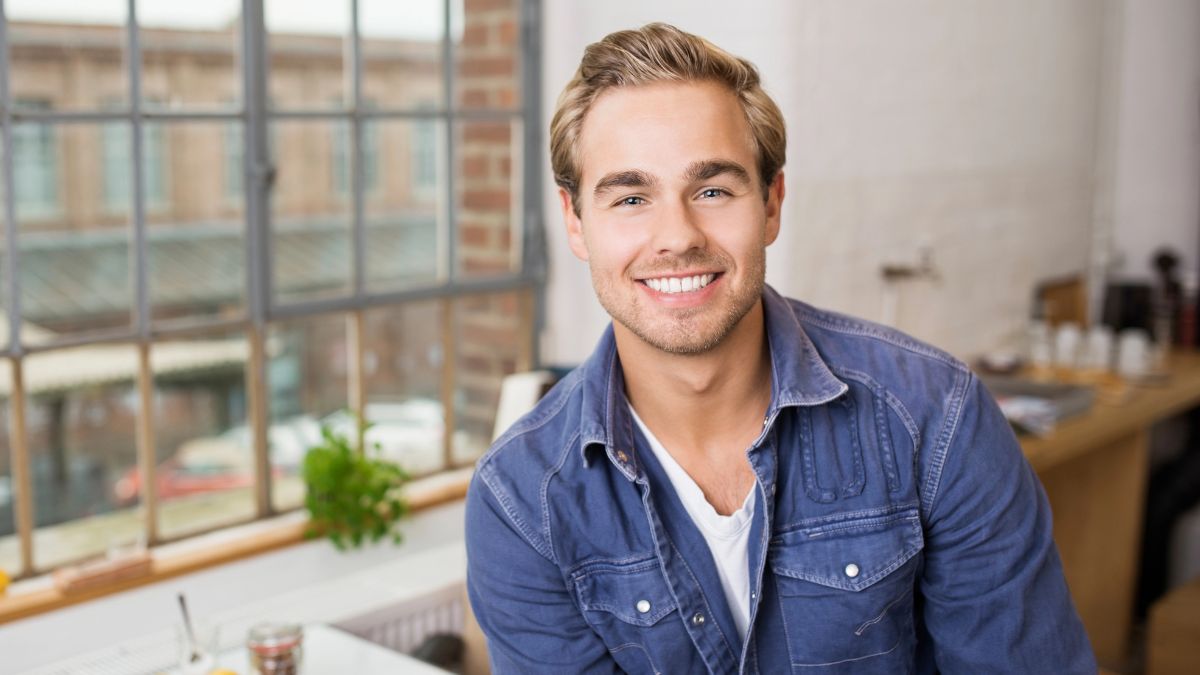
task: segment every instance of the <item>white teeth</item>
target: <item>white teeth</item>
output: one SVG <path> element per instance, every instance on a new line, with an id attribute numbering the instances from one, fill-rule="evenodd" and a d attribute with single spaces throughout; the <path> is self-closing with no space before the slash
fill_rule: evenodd
<path id="1" fill-rule="evenodd" d="M 650 278 L 643 280 L 645 284 L 656 291 L 668 294 L 697 291 L 705 287 L 712 282 L 716 275 L 711 273 L 686 277 Z"/>

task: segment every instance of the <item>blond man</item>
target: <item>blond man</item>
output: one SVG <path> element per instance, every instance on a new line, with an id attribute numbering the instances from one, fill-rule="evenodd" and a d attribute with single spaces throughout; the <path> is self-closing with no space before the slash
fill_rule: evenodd
<path id="1" fill-rule="evenodd" d="M 494 672 L 767 673 L 1096 673 L 1091 650 L 1066 588 L 1051 535 L 1048 502 L 1005 421 L 976 378 L 955 358 L 896 331 L 784 298 L 764 284 L 765 250 L 779 233 L 786 137 L 782 116 L 750 63 L 669 25 L 655 24 L 612 34 L 587 48 L 579 69 L 561 96 L 551 126 L 552 161 L 571 250 L 589 266 L 597 298 L 614 320 L 592 355 L 506 433 L 480 462 L 466 503 L 470 601 L 486 635 Z"/>

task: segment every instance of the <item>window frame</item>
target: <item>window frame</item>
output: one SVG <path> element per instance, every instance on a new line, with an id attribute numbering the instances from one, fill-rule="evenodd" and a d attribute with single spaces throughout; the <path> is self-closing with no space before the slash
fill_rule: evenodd
<path id="1" fill-rule="evenodd" d="M 148 547 L 239 525 L 235 522 L 169 539 L 159 532 L 153 411 L 155 383 L 150 354 L 161 341 L 233 329 L 245 332 L 249 354 L 246 369 L 247 418 L 253 435 L 255 521 L 280 514 L 272 505 L 267 432 L 269 426 L 266 341 L 269 327 L 276 322 L 326 314 L 344 314 L 347 320 L 350 409 L 361 415 L 367 404 L 363 360 L 366 310 L 432 299 L 440 303 L 444 354 L 454 354 L 454 310 L 456 299 L 498 293 L 517 293 L 521 325 L 518 370 L 538 364 L 537 337 L 542 321 L 546 262 L 541 203 L 540 47 L 541 0 L 513 0 L 518 28 L 515 85 L 520 88 L 514 108 L 464 108 L 456 101 L 454 7 L 462 1 L 442 0 L 442 100 L 436 109 L 384 109 L 364 104 L 359 0 L 347 0 L 352 22 L 346 39 L 349 100 L 345 109 L 273 109 L 269 102 L 269 41 L 263 0 L 241 0 L 240 54 L 241 104 L 227 109 L 166 110 L 144 100 L 138 0 L 129 0 L 123 37 L 129 102 L 120 109 L 72 110 L 31 110 L 10 104 L 10 41 L 4 0 L 0 2 L 0 191 L 4 246 L 1 259 L 8 334 L 0 337 L 0 362 L 8 362 L 11 372 L 9 440 L 15 526 L 20 552 L 19 580 L 49 571 L 35 566 L 33 506 L 23 362 L 28 355 L 93 344 L 118 343 L 134 345 L 138 356 L 136 449 L 143 493 L 145 540 Z M 131 192 L 130 264 L 134 298 L 129 327 L 62 336 L 32 345 L 22 340 L 19 224 L 27 219 L 17 212 L 14 190 L 14 126 L 43 123 L 49 130 L 74 123 L 130 124 Z M 458 272 L 455 170 L 447 169 L 439 190 L 446 203 L 439 221 L 439 276 L 427 284 L 382 291 L 371 290 L 366 275 L 366 197 L 367 125 L 374 120 L 426 120 L 444 134 L 438 149 L 447 168 L 457 164 L 455 123 L 479 120 L 509 122 L 520 130 L 513 152 L 519 153 L 512 224 L 521 230 L 511 253 L 517 262 L 509 273 L 463 278 Z M 149 289 L 147 209 L 156 206 L 147 194 L 146 155 L 147 123 L 233 122 L 243 135 L 242 171 L 241 182 L 245 207 L 246 303 L 241 317 L 154 319 Z M 352 195 L 352 291 L 335 297 L 285 302 L 274 294 L 270 200 L 275 174 L 269 139 L 275 122 L 302 119 L 349 123 Z M 446 358 L 442 367 L 445 426 L 443 441 L 446 472 L 461 467 L 452 461 L 455 358 Z M 231 165 L 222 152 L 221 171 Z"/>

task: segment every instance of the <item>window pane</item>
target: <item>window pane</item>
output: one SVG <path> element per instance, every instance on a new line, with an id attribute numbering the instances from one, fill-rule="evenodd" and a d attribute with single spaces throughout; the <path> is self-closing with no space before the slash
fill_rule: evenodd
<path id="1" fill-rule="evenodd" d="M 458 123 L 458 156 L 456 160 L 458 237 L 455 262 L 460 277 L 477 277 L 501 275 L 517 271 L 520 265 L 520 233 L 515 226 L 514 212 L 520 205 L 518 151 L 519 129 L 514 121 L 471 121 Z"/>
<path id="2" fill-rule="evenodd" d="M 444 13 L 442 0 L 411 0 L 403 3 L 392 0 L 359 0 L 360 28 L 364 97 L 373 101 L 382 109 L 408 109 L 428 107 L 441 107 L 443 94 L 442 42 L 443 38 Z"/>
<path id="3" fill-rule="evenodd" d="M 370 290 L 384 290 L 430 282 L 438 277 L 443 253 L 438 237 L 443 210 L 444 183 L 440 180 L 442 172 L 443 124 L 436 119 L 394 121 L 371 121 L 364 127 L 369 144 L 365 159 L 378 165 L 378 179 L 374 188 L 366 191 L 367 280 Z"/>
<path id="4" fill-rule="evenodd" d="M 167 538 L 247 520 L 255 516 L 253 449 L 246 414 L 245 369 L 249 351 L 244 334 L 222 333 L 202 337 L 161 342 L 152 346 L 151 355 L 155 395 L 156 486 L 159 503 L 159 532 Z"/>
<path id="5" fill-rule="evenodd" d="M 144 532 L 143 515 L 137 507 L 141 497 L 130 477 L 136 475 L 137 458 L 135 441 L 138 400 L 136 391 L 137 357 L 135 347 L 128 345 L 95 345 L 29 355 L 25 362 L 28 433 L 35 519 L 34 550 L 35 567 L 43 569 L 107 551 L 111 547 L 124 546 L 139 540 Z"/>
<path id="6" fill-rule="evenodd" d="M 128 68 L 126 62 L 126 40 L 127 2 L 123 0 L 79 0 L 48 3 L 41 0 L 9 0 L 4 4 L 9 23 L 11 90 L 17 110 L 39 107 L 28 102 L 44 101 L 54 110 L 100 109 L 114 102 L 123 107 L 128 106 Z"/>
<path id="7" fill-rule="evenodd" d="M 331 155 L 329 160 L 333 168 L 331 189 L 339 202 L 353 200 L 352 182 L 353 138 L 353 128 L 350 119 L 333 121 L 334 128 L 331 138 Z M 362 178 L 364 194 L 370 195 L 379 191 L 380 187 L 379 173 L 380 163 L 380 153 L 379 124 L 364 123 L 363 134 L 363 173 Z M 369 101 L 364 107 L 372 107 Z"/>
<path id="8" fill-rule="evenodd" d="M 491 442 L 501 383 L 506 375 L 529 368 L 528 356 L 530 339 L 528 327 L 522 325 L 522 302 L 520 293 L 499 293 L 457 298 L 454 302 L 456 376 L 455 391 L 456 425 L 453 448 L 453 462 L 460 466 L 474 461 L 487 449 Z"/>
<path id="9" fill-rule="evenodd" d="M 348 359 L 345 315 L 328 314 L 274 325 L 269 328 L 267 349 L 269 357 L 267 379 L 271 425 L 268 431 L 273 479 L 272 504 L 278 510 L 295 509 L 303 503 L 304 492 L 299 470 L 306 450 L 320 440 L 319 425 L 323 422 L 344 433 L 350 433 L 354 428 L 351 417 L 345 412 L 348 402 Z"/>
<path id="10" fill-rule="evenodd" d="M 12 459 L 9 438 L 9 426 L 11 382 L 11 362 L 5 358 L 0 364 L 0 390 L 3 394 L 0 398 L 0 568 L 11 578 L 18 572 L 20 557 L 19 541 L 15 531 L 15 506 L 17 489 L 12 480 Z"/>
<path id="11" fill-rule="evenodd" d="M 265 16 L 270 54 L 270 98 L 274 109 L 321 108 L 342 107 L 352 94 L 345 70 L 345 44 L 350 32 L 350 4 L 345 0 L 327 0 L 305 3 L 299 12 L 295 0 L 265 0 Z"/>
<path id="12" fill-rule="evenodd" d="M 276 302 L 288 302 L 349 293 L 351 286 L 352 245 L 350 232 L 352 201 L 348 195 L 338 195 L 334 189 L 338 168 L 334 163 L 337 144 L 348 145 L 349 126 L 340 122 L 281 121 L 274 123 L 273 143 L 279 169 L 272 206 L 274 292 Z"/>
<path id="13" fill-rule="evenodd" d="M 245 218 L 243 192 L 228 190 L 229 172 L 241 177 L 242 150 L 238 146 L 231 160 L 229 138 L 241 135 L 242 121 L 218 122 L 150 123 L 145 125 L 146 214 L 148 238 L 149 292 L 154 320 L 166 320 L 184 317 L 235 317 L 243 314 L 246 292 Z"/>
<path id="14" fill-rule="evenodd" d="M 114 154 L 121 143 L 109 139 L 129 131 L 113 131 L 115 123 L 52 125 L 27 123 L 14 126 L 25 141 L 15 145 L 16 202 L 20 244 L 22 313 L 27 327 L 38 332 L 29 339 L 45 343 L 57 334 L 74 334 L 130 326 L 132 306 L 129 215 L 132 203 L 132 164 L 109 163 L 104 151 L 107 145 Z"/>
<path id="15" fill-rule="evenodd" d="M 238 71 L 241 39 L 241 2 L 237 0 L 212 0 L 202 3 L 181 3 L 176 0 L 139 0 L 137 7 L 142 55 L 142 82 L 143 105 L 146 109 L 163 108 L 232 108 L 241 100 L 241 77 Z"/>
<path id="16" fill-rule="evenodd" d="M 367 313 L 363 363 L 368 399 L 365 416 L 373 426 L 368 429 L 366 439 L 368 448 L 379 442 L 381 455 L 397 462 L 413 476 L 425 475 L 445 468 L 443 442 L 444 418 L 441 394 L 441 382 L 444 357 L 441 339 L 441 311 L 439 302 L 429 301 L 375 310 Z"/>
<path id="17" fill-rule="evenodd" d="M 520 106 L 520 87 L 519 0 L 451 0 L 454 16 L 452 34 L 455 44 L 455 103 L 462 108 L 512 109 Z"/>
<path id="18" fill-rule="evenodd" d="M 245 153 L 245 129 L 243 124 L 239 122 L 226 124 L 223 142 L 222 163 L 223 191 L 221 198 L 223 202 L 232 202 L 240 204 L 244 203 L 245 175 L 244 157 Z"/>
<path id="19" fill-rule="evenodd" d="M 106 122 L 101 129 L 101 162 L 99 167 L 102 185 L 104 211 L 124 213 L 131 209 L 133 171 L 132 160 L 132 122 Z M 169 148 L 164 138 L 162 125 L 146 124 L 143 128 L 144 195 L 148 212 L 162 208 L 167 199 L 169 168 L 166 157 Z"/>
<path id="20" fill-rule="evenodd" d="M 59 194 L 60 158 L 57 140 L 59 129 L 51 125 L 39 124 L 18 124 L 13 127 L 12 139 L 14 163 L 14 192 L 20 217 L 24 219 L 39 220 L 53 219 L 62 215 L 63 209 Z M 43 100 L 26 100 L 25 104 L 32 109 L 47 110 L 50 102 Z"/>

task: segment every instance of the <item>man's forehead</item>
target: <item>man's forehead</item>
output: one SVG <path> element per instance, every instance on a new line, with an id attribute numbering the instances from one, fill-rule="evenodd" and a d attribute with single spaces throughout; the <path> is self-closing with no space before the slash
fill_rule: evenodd
<path id="1" fill-rule="evenodd" d="M 599 179 L 614 172 L 641 172 L 668 180 L 688 178 L 697 163 L 719 161 L 751 168 L 756 152 L 753 135 L 735 94 L 722 85 L 710 82 L 671 82 L 611 88 L 597 97 L 584 119 L 579 139 L 582 186 L 589 191 Z"/>

